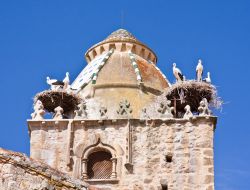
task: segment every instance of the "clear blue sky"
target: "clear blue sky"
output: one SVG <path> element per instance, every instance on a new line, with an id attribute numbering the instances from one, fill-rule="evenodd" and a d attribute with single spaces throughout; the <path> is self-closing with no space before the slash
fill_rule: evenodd
<path id="1" fill-rule="evenodd" d="M 215 172 L 216 188 L 220 190 L 250 190 L 250 108 L 249 99 L 250 87 L 249 83 L 250 65 L 250 2 L 241 0 L 182 0 L 127 1 L 113 0 L 93 0 L 89 1 L 79 0 L 70 1 L 56 0 L 27 0 L 23 1 L 17 0 L 0 0 L 0 66 L 1 75 L 0 80 L 1 88 L 0 99 L 1 103 L 0 146 L 9 149 L 29 154 L 29 139 L 26 121 L 32 111 L 32 97 L 38 92 L 48 88 L 45 81 L 47 75 L 57 78 L 63 78 L 67 70 L 73 80 L 85 65 L 84 54 L 89 47 L 103 39 L 113 31 L 122 27 L 133 33 L 136 37 L 155 51 L 158 56 L 158 65 L 171 81 L 173 81 L 171 62 L 176 62 L 188 78 L 193 78 L 197 59 L 202 57 L 206 71 L 210 71 L 213 83 L 218 86 L 219 95 L 224 98 L 225 104 L 221 112 L 217 112 L 218 117 L 218 124 L 215 134 Z M 121 24 L 121 11 L 125 12 L 123 24 Z"/>

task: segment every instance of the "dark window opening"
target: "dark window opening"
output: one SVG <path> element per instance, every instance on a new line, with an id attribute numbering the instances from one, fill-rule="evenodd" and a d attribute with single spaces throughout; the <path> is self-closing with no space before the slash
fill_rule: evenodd
<path id="1" fill-rule="evenodd" d="M 168 190 L 168 186 L 166 185 L 162 185 L 162 190 Z"/>
<path id="2" fill-rule="evenodd" d="M 166 162 L 170 163 L 171 161 L 172 163 L 172 155 L 166 155 Z"/>
<path id="3" fill-rule="evenodd" d="M 115 49 L 115 44 L 110 44 L 109 46 L 109 50 L 114 49 Z"/>
<path id="4" fill-rule="evenodd" d="M 88 158 L 87 167 L 88 178 L 91 179 L 110 179 L 112 172 L 112 160 L 111 162 L 112 155 L 108 152 L 103 151 L 99 151 L 97 152 L 91 153 Z"/>
<path id="5" fill-rule="evenodd" d="M 102 45 L 100 48 L 100 54 L 102 54 L 105 50 Z"/>

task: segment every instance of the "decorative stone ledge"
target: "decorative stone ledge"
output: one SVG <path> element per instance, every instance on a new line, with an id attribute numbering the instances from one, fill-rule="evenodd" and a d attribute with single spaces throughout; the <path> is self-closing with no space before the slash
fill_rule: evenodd
<path id="1" fill-rule="evenodd" d="M 93 122 L 98 124 L 100 121 L 114 123 L 122 121 L 128 121 L 128 120 L 133 122 L 134 121 L 144 121 L 147 119 L 135 118 L 117 118 L 103 119 L 98 118 L 94 119 L 66 119 L 56 120 L 52 119 L 36 120 L 30 120 L 32 119 L 27 120 L 28 124 L 44 124 L 55 125 L 59 123 L 63 123 L 67 124 L 70 120 L 73 123 L 79 124 L 80 123 L 82 124 L 93 123 Z M 194 116 L 189 119 L 177 118 L 165 118 L 167 119 L 161 118 L 151 118 L 146 121 L 152 122 L 151 121 L 167 123 L 186 122 L 190 121 L 194 121 L 204 119 L 210 121 L 216 122 L 217 121 L 217 117 L 215 116 L 200 116 L 196 115 L 198 116 Z"/>
<path id="2" fill-rule="evenodd" d="M 41 127 L 42 126 L 47 126 L 51 127 L 56 126 L 58 125 L 67 127 L 68 123 L 70 122 L 74 125 L 82 125 L 86 127 L 90 125 L 98 125 L 96 126 L 111 124 L 109 125 L 118 124 L 124 124 L 124 121 L 128 121 L 132 123 L 133 124 L 134 122 L 145 123 L 148 125 L 162 124 L 164 123 L 166 124 L 183 123 L 191 122 L 196 123 L 201 121 L 201 120 L 205 121 L 210 122 L 215 126 L 217 122 L 217 117 L 215 116 L 194 116 L 189 119 L 177 118 L 165 118 L 167 119 L 161 118 L 152 118 L 147 120 L 145 119 L 135 118 L 131 119 L 123 118 L 119 118 L 113 119 L 115 118 L 107 119 L 79 119 L 69 119 L 55 120 L 51 119 L 37 120 L 27 120 L 28 124 L 29 131 L 31 130 L 31 126 Z"/>
<path id="3" fill-rule="evenodd" d="M 88 182 L 90 184 L 97 184 L 110 183 L 114 184 L 119 182 L 119 179 L 89 179 L 84 181 Z"/>

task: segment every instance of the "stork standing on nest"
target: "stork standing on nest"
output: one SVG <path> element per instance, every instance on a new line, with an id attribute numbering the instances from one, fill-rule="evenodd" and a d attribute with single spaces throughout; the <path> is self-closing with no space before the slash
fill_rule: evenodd
<path id="1" fill-rule="evenodd" d="M 70 88 L 70 87 L 69 83 L 70 85 L 69 72 L 66 72 L 66 75 L 63 81 L 64 85 L 63 84 L 63 89 L 66 90 Z"/>
<path id="2" fill-rule="evenodd" d="M 62 81 L 60 81 L 56 79 L 50 79 L 50 77 L 45 78 L 47 79 L 47 84 L 51 86 L 51 90 L 56 90 L 64 85 L 64 82 Z"/>
<path id="3" fill-rule="evenodd" d="M 196 67 L 196 78 L 198 82 L 201 82 L 202 80 L 203 69 L 202 60 L 200 59 L 199 58 L 198 63 Z"/>
<path id="4" fill-rule="evenodd" d="M 180 69 L 176 67 L 176 63 L 173 63 L 173 73 L 177 81 L 178 82 L 183 81 L 184 78 Z"/>
<path id="5" fill-rule="evenodd" d="M 181 72 L 181 70 L 176 67 L 176 63 L 173 63 L 173 73 L 177 81 L 177 82 L 182 81 L 183 81 L 184 78 Z"/>
<path id="6" fill-rule="evenodd" d="M 207 72 L 207 77 L 204 79 L 202 80 L 207 83 L 211 83 L 211 81 L 210 72 Z"/>
<path id="7" fill-rule="evenodd" d="M 65 90 L 68 90 L 66 89 L 70 88 L 69 82 L 70 84 L 69 74 L 70 73 L 66 72 L 66 75 L 64 79 L 62 80 L 64 81 L 62 81 L 55 79 L 50 79 L 50 77 L 47 77 L 47 85 L 48 83 L 51 87 L 51 90 L 57 90 L 61 88 Z"/>

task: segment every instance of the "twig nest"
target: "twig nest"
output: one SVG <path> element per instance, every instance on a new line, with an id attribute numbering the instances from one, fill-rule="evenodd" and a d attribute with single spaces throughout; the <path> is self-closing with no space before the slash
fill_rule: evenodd
<path id="1" fill-rule="evenodd" d="M 192 112 L 198 112 L 198 108 L 201 100 L 205 97 L 210 105 L 210 106 L 214 107 L 219 108 L 221 104 L 221 100 L 217 97 L 217 92 L 215 86 L 212 85 L 208 83 L 203 82 L 199 82 L 191 80 L 189 81 L 178 82 L 172 85 L 164 94 L 165 97 L 169 100 L 171 100 L 171 106 L 174 106 L 177 112 L 184 112 L 185 114 L 185 108 L 188 104 L 189 105 Z"/>
<path id="2" fill-rule="evenodd" d="M 81 102 L 81 98 L 75 94 L 66 92 L 67 91 L 61 90 L 47 90 L 36 94 L 35 98 L 34 96 L 34 101 L 35 103 L 38 99 L 39 100 L 41 101 L 43 105 L 45 110 L 49 112 L 54 112 L 54 109 L 59 106 L 64 109 L 64 113 L 75 110 L 76 109 L 78 104 Z"/>

